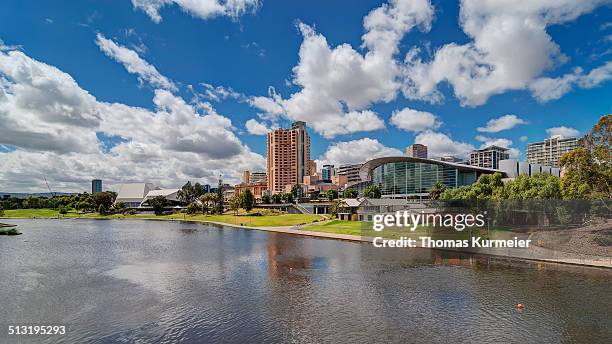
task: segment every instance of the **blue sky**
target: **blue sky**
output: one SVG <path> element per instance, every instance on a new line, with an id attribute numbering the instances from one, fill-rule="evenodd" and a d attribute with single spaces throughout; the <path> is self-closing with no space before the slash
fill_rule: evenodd
<path id="1" fill-rule="evenodd" d="M 56 2 L 48 1 L 5 1 L 0 16 L 0 35 L 3 58 L 0 62 L 0 87 L 8 97 L 0 98 L 0 157 L 8 167 L 0 175 L 0 191 L 43 190 L 42 175 L 53 181 L 59 190 L 86 191 L 89 178 L 104 177 L 110 188 L 122 182 L 151 180 L 165 186 L 178 185 L 189 179 L 212 183 L 221 172 L 227 180 L 237 180 L 241 169 L 263 169 L 265 160 L 265 130 L 299 119 L 307 120 L 313 140 L 312 159 L 337 163 L 358 162 L 375 155 L 396 154 L 415 141 L 429 144 L 433 153 L 461 155 L 484 144 L 495 143 L 513 148 L 513 154 L 521 158 L 527 143 L 555 134 L 584 135 L 602 115 L 612 112 L 612 9 L 609 1 L 545 1 L 516 8 L 512 1 L 389 1 L 310 1 L 304 2 L 239 0 L 233 9 L 223 1 L 203 0 L 196 7 L 167 0 L 163 7 L 150 0 Z M 274 114 L 254 100 L 264 98 L 280 109 Z M 160 111 L 168 115 L 146 131 L 147 119 L 159 117 Z M 488 121 L 501 118 L 496 128 L 483 129 Z M 368 32 L 378 35 L 367 44 L 362 36 Z M 39 70 L 38 65 L 53 66 L 57 73 Z M 76 84 L 66 87 L 65 78 L 73 78 Z M 186 116 L 184 128 L 179 129 L 180 116 Z M 194 114 L 175 115 L 186 108 Z M 60 92 L 67 92 L 60 100 L 52 98 Z M 59 113 L 49 116 L 48 105 Z M 356 68 L 347 72 L 337 66 Z M 37 78 L 51 82 L 36 84 Z M 247 120 L 258 127 L 247 128 Z M 154 158 L 144 151 L 156 151 Z M 167 130 L 171 133 L 150 138 Z M 271 86 L 277 96 L 270 98 Z M 121 55 L 130 49 L 134 55 Z M 71 100 L 76 91 L 79 101 Z"/>

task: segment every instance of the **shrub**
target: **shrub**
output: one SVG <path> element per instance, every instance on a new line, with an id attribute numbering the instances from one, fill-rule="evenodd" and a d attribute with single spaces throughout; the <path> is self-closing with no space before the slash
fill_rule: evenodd
<path id="1" fill-rule="evenodd" d="M 59 209 L 59 214 L 65 215 L 66 214 L 69 212 L 69 207 L 65 206 L 60 206 Z"/>
<path id="2" fill-rule="evenodd" d="M 186 209 L 186 213 L 190 215 L 193 215 L 197 213 L 200 209 L 195 203 L 190 203 L 187 207 Z"/>

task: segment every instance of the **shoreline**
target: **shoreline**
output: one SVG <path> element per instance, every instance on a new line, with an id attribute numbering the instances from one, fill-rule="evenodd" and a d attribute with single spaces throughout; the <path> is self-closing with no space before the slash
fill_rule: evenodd
<path id="1" fill-rule="evenodd" d="M 474 249 L 433 248 L 417 246 L 416 248 L 461 253 L 483 255 L 505 258 L 517 259 L 550 263 L 588 267 L 604 268 L 608 269 L 612 268 L 612 257 L 589 256 L 566 252 L 556 251 L 534 245 L 528 252 L 515 251 L 511 254 L 509 250 L 504 248 L 494 249 L 488 249 L 494 251 L 486 251 Z M 305 228 L 309 226 L 294 226 L 260 227 L 246 226 L 222 222 L 196 219 L 138 218 L 110 218 L 88 217 L 48 218 L 43 218 L 13 217 L 13 219 L 56 220 L 77 220 L 81 219 L 92 220 L 140 220 L 163 221 L 178 221 L 208 224 L 220 226 L 226 226 L 238 229 L 256 230 L 268 232 L 294 235 L 298 235 L 323 239 L 341 240 L 353 242 L 366 243 L 372 243 L 374 238 L 358 236 L 357 235 L 310 231 L 302 229 L 295 229 L 296 227 Z"/>

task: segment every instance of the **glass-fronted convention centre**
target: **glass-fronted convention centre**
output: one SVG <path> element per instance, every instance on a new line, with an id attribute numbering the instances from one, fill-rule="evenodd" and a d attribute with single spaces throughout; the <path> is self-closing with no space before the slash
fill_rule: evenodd
<path id="1" fill-rule="evenodd" d="M 410 157 L 385 157 L 368 161 L 360 168 L 360 177 L 364 180 L 368 180 L 372 184 L 379 186 L 383 197 L 397 198 L 414 197 L 426 197 L 437 182 L 441 182 L 450 189 L 473 184 L 481 174 L 492 174 L 496 172 L 504 173 L 497 170 L 462 164 L 436 160 Z"/>

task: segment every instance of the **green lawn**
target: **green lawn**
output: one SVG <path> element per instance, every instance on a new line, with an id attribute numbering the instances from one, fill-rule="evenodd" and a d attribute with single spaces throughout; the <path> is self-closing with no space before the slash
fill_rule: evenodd
<path id="1" fill-rule="evenodd" d="M 195 215 L 177 214 L 160 216 L 150 215 L 112 215 L 102 216 L 96 213 L 80 214 L 72 211 L 61 217 L 72 218 L 78 217 L 83 218 L 114 219 L 123 218 L 170 220 L 196 220 L 217 222 L 256 227 L 268 227 L 291 226 L 310 223 L 321 220 L 322 216 L 316 215 L 294 214 L 275 214 L 259 216 L 240 215 L 236 216 L 230 214 L 218 215 Z M 20 209 L 16 210 L 5 210 L 3 217 L 10 218 L 57 218 L 59 214 L 58 210 L 44 209 Z"/>
<path id="2" fill-rule="evenodd" d="M 381 231 L 377 232 L 371 229 L 372 223 L 368 222 L 333 220 L 331 221 L 323 222 L 310 225 L 303 227 L 303 230 L 341 234 L 345 234 L 370 237 L 383 237 L 391 239 L 405 237 L 416 239 L 423 236 L 429 236 L 436 240 L 452 239 L 457 240 L 469 239 L 472 236 L 477 236 L 488 237 L 498 239 L 506 239 L 513 236 L 511 231 L 494 229 L 490 231 L 488 236 L 484 233 L 481 235 L 477 229 L 460 231 L 446 228 L 440 229 L 436 229 L 425 227 L 419 227 L 414 231 L 404 228 L 388 227 Z"/>
<path id="3" fill-rule="evenodd" d="M 60 211 L 51 209 L 16 209 L 14 210 L 4 210 L 4 215 L 1 217 L 12 218 L 49 218 L 58 217 Z M 71 212 L 62 216 L 67 217 L 73 217 L 77 216 L 76 212 Z"/>

